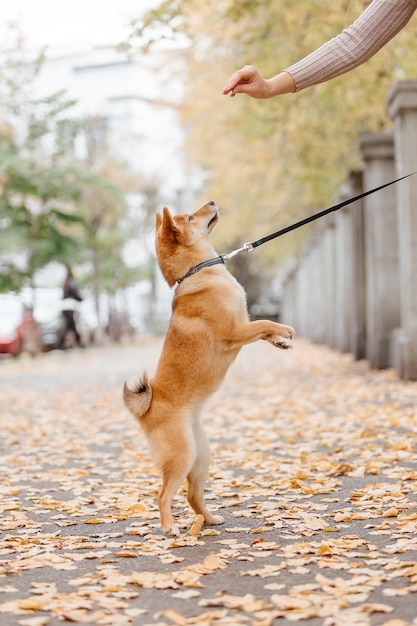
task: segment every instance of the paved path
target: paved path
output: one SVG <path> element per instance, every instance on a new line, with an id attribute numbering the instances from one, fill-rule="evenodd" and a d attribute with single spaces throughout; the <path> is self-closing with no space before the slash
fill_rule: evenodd
<path id="1" fill-rule="evenodd" d="M 160 350 L 160 340 L 144 339 L 130 345 L 42 355 L 38 358 L 0 362 L 1 529 L 0 554 L 0 626 L 54 626 L 64 623 L 118 625 L 278 626 L 300 620 L 309 626 L 403 626 L 417 624 L 417 384 L 400 382 L 392 372 L 371 372 L 366 363 L 353 363 L 349 357 L 296 339 L 293 352 L 281 352 L 262 342 L 245 348 L 205 412 L 213 459 L 207 499 L 226 519 L 224 526 L 204 529 L 199 536 L 189 535 L 193 519 L 182 492 L 174 505 L 183 534 L 176 541 L 160 535 L 155 499 L 160 479 L 147 455 L 144 437 L 119 400 L 123 381 L 147 368 L 152 373 Z"/>

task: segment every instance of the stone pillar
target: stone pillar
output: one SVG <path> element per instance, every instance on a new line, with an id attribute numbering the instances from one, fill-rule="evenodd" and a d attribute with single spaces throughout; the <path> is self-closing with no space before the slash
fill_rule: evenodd
<path id="1" fill-rule="evenodd" d="M 280 318 L 280 322 L 293 326 L 297 331 L 297 321 L 295 313 L 295 282 L 296 266 L 294 261 L 288 269 L 283 280 L 282 299 L 282 304 Z"/>
<path id="2" fill-rule="evenodd" d="M 385 368 L 391 365 L 390 349 L 391 333 L 400 323 L 398 267 L 398 236 L 395 185 L 364 198 L 365 216 L 365 256 L 367 283 L 366 292 L 366 309 L 367 329 L 366 356 L 372 367 Z M 376 187 L 395 178 L 393 133 L 365 133 L 360 140 L 360 147 L 365 166 L 363 183 L 365 191 Z"/>
<path id="3" fill-rule="evenodd" d="M 309 337 L 309 330 L 310 310 L 309 299 L 310 293 L 308 275 L 308 252 L 304 246 L 298 269 L 297 282 L 297 317 L 299 321 L 300 334 L 305 337 Z"/>
<path id="4" fill-rule="evenodd" d="M 336 348 L 336 318 L 337 314 L 336 299 L 336 249 L 335 222 L 334 213 L 323 218 L 323 233 L 322 235 L 323 241 L 322 245 L 323 249 L 323 296 L 325 303 L 325 307 L 324 314 L 326 318 L 325 323 L 325 342 L 329 347 Z"/>
<path id="5" fill-rule="evenodd" d="M 307 242 L 303 258 L 303 296 L 302 300 L 303 304 L 303 328 L 304 326 L 303 335 L 312 340 L 314 333 L 313 325 L 315 320 L 315 316 L 316 274 L 314 271 L 314 242 L 310 237 Z"/>
<path id="6" fill-rule="evenodd" d="M 320 342 L 321 305 L 323 300 L 322 291 L 322 287 L 320 271 L 320 239 L 317 230 L 313 230 L 309 238 L 308 256 L 306 258 L 306 276 L 308 284 L 308 295 L 305 302 L 308 313 L 308 320 L 307 335 L 313 342 Z"/>
<path id="7" fill-rule="evenodd" d="M 351 296 L 351 319 L 350 342 L 349 351 L 357 360 L 365 358 L 366 350 L 366 278 L 364 241 L 365 237 L 364 212 L 363 200 L 359 200 L 350 206 L 352 235 L 352 280 L 353 286 Z M 346 184 L 350 197 L 358 196 L 363 190 L 363 177 L 362 172 L 350 172 Z"/>
<path id="8" fill-rule="evenodd" d="M 305 311 L 304 292 L 304 259 L 305 258 L 301 257 L 297 266 L 297 270 L 295 276 L 295 291 L 294 295 L 295 309 L 295 315 L 297 332 L 301 336 L 305 336 L 305 328 L 304 315 Z"/>
<path id="9" fill-rule="evenodd" d="M 323 222 L 319 222 L 316 226 L 315 232 L 316 244 L 316 259 L 315 263 L 316 281 L 317 295 L 316 293 L 315 320 L 315 332 L 314 341 L 321 344 L 326 343 L 327 335 L 327 306 L 326 287 L 328 272 L 325 255 Z"/>
<path id="10" fill-rule="evenodd" d="M 398 373 L 402 378 L 410 380 L 417 380 L 417 174 L 402 181 L 396 185 L 398 221 L 399 261 L 400 302 L 400 315 L 401 327 L 393 338 L 396 366 Z M 389 115 L 394 121 L 394 135 L 397 177 L 416 171 L 417 167 L 417 79 L 395 83 L 392 87 L 387 98 L 387 110 Z"/>
<path id="11" fill-rule="evenodd" d="M 342 352 L 349 352 L 351 347 L 352 309 L 354 285 L 353 282 L 353 275 L 354 261 L 353 257 L 355 250 L 353 243 L 353 228 L 351 207 L 347 206 L 338 211 L 335 215 L 336 255 L 336 281 L 335 285 L 336 291 L 336 317 L 335 321 L 336 339 L 335 347 Z M 342 202 L 350 198 L 352 194 L 348 185 L 344 184 L 341 188 L 338 195 L 337 202 Z"/>

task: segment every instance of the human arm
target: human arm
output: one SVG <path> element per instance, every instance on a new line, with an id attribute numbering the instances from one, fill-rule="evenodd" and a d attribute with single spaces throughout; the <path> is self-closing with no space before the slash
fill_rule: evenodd
<path id="1" fill-rule="evenodd" d="M 326 43 L 306 57 L 270 79 L 264 79 L 253 66 L 246 66 L 232 75 L 224 88 L 223 93 L 232 95 L 243 93 L 256 98 L 268 98 L 294 91 L 299 91 L 308 87 L 330 80 L 359 66 L 372 57 L 406 25 L 417 8 L 417 0 L 373 0 L 357 20 L 339 35 Z M 294 82 L 291 90 L 288 76 Z"/>

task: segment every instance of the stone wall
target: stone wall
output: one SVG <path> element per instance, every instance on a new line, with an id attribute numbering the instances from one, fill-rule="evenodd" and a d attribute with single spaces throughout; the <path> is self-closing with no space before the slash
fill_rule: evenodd
<path id="1" fill-rule="evenodd" d="M 365 198 L 318 221 L 298 258 L 293 260 L 284 280 L 282 319 L 295 327 L 299 334 L 341 351 L 350 353 L 357 359 L 366 358 L 374 368 L 394 367 L 400 377 L 410 380 L 417 380 L 417 174 Z M 417 170 L 417 80 L 395 83 L 387 96 L 387 111 L 394 123 L 391 131 L 377 134 L 367 133 L 360 137 L 359 142 L 363 165 L 362 172 L 349 173 L 336 201 L 339 202 Z"/>

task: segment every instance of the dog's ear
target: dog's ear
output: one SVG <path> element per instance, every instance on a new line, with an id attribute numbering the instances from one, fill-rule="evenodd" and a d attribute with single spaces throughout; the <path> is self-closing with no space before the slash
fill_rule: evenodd
<path id="1" fill-rule="evenodd" d="M 162 217 L 160 213 L 158 211 L 156 214 L 156 231 L 158 230 L 162 223 Z"/>
<path id="2" fill-rule="evenodd" d="M 162 229 L 165 235 L 175 238 L 179 230 L 174 221 L 167 207 L 164 207 L 163 211 L 162 222 Z"/>

